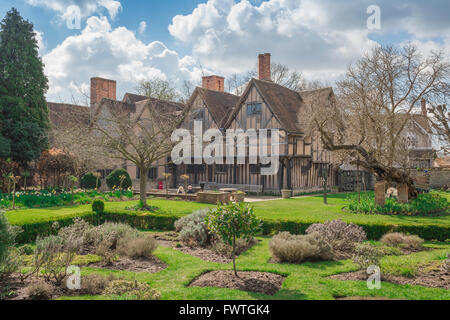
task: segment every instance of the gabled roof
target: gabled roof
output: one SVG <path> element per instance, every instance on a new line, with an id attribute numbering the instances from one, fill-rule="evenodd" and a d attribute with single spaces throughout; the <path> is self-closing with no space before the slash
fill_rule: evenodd
<path id="1" fill-rule="evenodd" d="M 110 111 L 113 115 L 118 116 L 116 115 L 122 114 L 128 116 L 131 114 L 136 113 L 136 105 L 134 104 L 129 104 L 125 102 L 110 99 L 104 98 L 100 101 L 100 102 L 95 110 L 94 118 L 95 117 L 97 117 L 104 108 L 105 108 Z"/>
<path id="2" fill-rule="evenodd" d="M 237 106 L 232 113 L 226 123 L 227 128 L 229 126 L 237 114 L 240 110 L 240 107 L 246 99 L 249 92 L 254 85 L 266 103 L 273 113 L 275 117 L 280 123 L 283 129 L 291 133 L 303 133 L 304 127 L 302 124 L 301 111 L 305 109 L 310 102 L 315 101 L 326 103 L 333 93 L 332 88 L 326 88 L 322 89 L 299 92 L 292 90 L 271 81 L 252 79 L 249 83 L 244 93 L 241 97 Z"/>
<path id="3" fill-rule="evenodd" d="M 194 92 L 189 101 L 187 102 L 190 107 L 197 97 L 197 95 L 200 95 L 212 117 L 218 126 L 219 128 L 223 128 L 228 117 L 231 112 L 236 105 L 240 98 L 240 97 L 230 93 L 218 91 L 211 90 L 197 87 Z"/>
<path id="4" fill-rule="evenodd" d="M 140 101 L 142 101 L 148 99 L 148 97 L 146 96 L 129 93 L 126 93 L 123 98 L 122 102 L 127 102 L 131 104 L 134 104 Z"/>
<path id="5" fill-rule="evenodd" d="M 88 125 L 90 118 L 90 108 L 85 106 L 69 104 L 58 103 L 46 102 L 49 110 L 49 116 L 51 124 L 56 127 L 61 126 Z"/>

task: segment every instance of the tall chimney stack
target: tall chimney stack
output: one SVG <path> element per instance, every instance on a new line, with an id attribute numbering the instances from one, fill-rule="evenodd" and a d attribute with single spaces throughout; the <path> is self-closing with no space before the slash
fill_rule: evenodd
<path id="1" fill-rule="evenodd" d="M 204 77 L 202 79 L 202 87 L 205 89 L 217 91 L 224 92 L 224 82 L 225 78 L 219 76 L 213 75 L 212 76 Z"/>
<path id="2" fill-rule="evenodd" d="M 104 98 L 110 99 L 112 100 L 116 100 L 116 81 L 112 80 L 105 79 L 97 77 L 93 77 L 95 78 L 91 78 L 90 98 L 91 102 L 91 106 L 100 102 Z"/>
<path id="3" fill-rule="evenodd" d="M 271 55 L 270 53 L 266 53 L 264 54 L 260 54 L 258 57 L 258 64 L 259 80 L 271 80 Z"/>
<path id="4" fill-rule="evenodd" d="M 424 99 L 422 99 L 421 102 L 422 115 L 425 117 L 427 117 L 428 113 L 427 108 L 427 101 Z"/>

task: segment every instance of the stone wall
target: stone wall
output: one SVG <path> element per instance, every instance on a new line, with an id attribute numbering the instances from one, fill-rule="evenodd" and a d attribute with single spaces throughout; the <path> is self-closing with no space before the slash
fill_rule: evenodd
<path id="1" fill-rule="evenodd" d="M 450 187 L 450 168 L 434 168 L 429 171 L 429 173 L 430 187 L 434 189 L 438 189 L 446 187 Z M 420 171 L 414 170 L 411 171 L 411 176 L 415 177 L 418 176 L 422 176 L 424 173 Z"/>

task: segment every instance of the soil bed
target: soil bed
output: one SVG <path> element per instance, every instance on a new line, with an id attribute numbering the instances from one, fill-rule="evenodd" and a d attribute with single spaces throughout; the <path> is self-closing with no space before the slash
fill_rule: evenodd
<path id="1" fill-rule="evenodd" d="M 203 274 L 192 281 L 189 286 L 192 287 L 211 287 L 231 289 L 259 293 L 269 295 L 273 295 L 279 291 L 286 277 L 272 273 L 264 272 L 257 272 L 253 271 L 249 272 L 238 272 L 238 277 L 235 276 L 233 271 L 225 270 L 221 270 L 219 271 L 213 271 Z"/>
<path id="2" fill-rule="evenodd" d="M 442 268 L 438 268 L 430 270 L 425 270 L 425 268 L 421 268 L 415 277 L 411 278 L 401 276 L 387 275 L 382 275 L 381 280 L 387 282 L 397 284 L 403 284 L 416 285 L 434 288 L 450 289 L 450 272 L 441 267 Z M 368 276 L 364 270 L 354 272 L 346 273 L 330 276 L 329 279 L 341 280 L 362 281 L 366 281 L 368 278 Z"/>
<path id="3" fill-rule="evenodd" d="M 231 263 L 232 259 L 224 255 L 222 255 L 209 248 L 195 247 L 191 247 L 183 245 L 183 243 L 178 240 L 178 234 L 176 233 L 170 232 L 157 235 L 155 237 L 160 245 L 165 247 L 172 248 L 179 251 L 201 259 L 205 261 L 224 264 Z M 249 245 L 244 252 L 250 249 L 257 241 L 250 244 Z"/>
<path id="4" fill-rule="evenodd" d="M 103 262 L 92 263 L 88 265 L 89 267 L 116 270 L 134 272 L 140 272 L 155 273 L 163 270 L 167 268 L 167 265 L 155 257 L 148 259 L 138 259 L 134 260 L 124 257 L 120 257 L 118 260 L 114 261 L 112 265 L 108 265 Z"/>

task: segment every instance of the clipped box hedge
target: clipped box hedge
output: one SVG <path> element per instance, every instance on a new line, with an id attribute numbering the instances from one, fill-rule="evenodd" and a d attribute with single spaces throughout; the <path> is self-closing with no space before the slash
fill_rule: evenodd
<path id="1" fill-rule="evenodd" d="M 85 213 L 81 214 L 80 218 L 94 225 L 101 224 L 107 222 L 125 223 L 142 230 L 161 230 L 170 231 L 174 230 L 174 224 L 181 216 L 178 214 L 154 214 L 142 215 L 134 212 L 123 210 L 105 210 L 105 213 Z M 394 231 L 415 234 L 426 240 L 435 240 L 444 241 L 450 238 L 450 225 L 417 225 L 369 224 L 356 223 L 360 226 L 363 227 L 369 240 L 378 240 L 385 234 Z M 57 233 L 60 228 L 65 227 L 73 223 L 73 216 L 56 220 L 23 224 L 16 224 L 22 227 L 24 231 L 18 238 L 18 243 L 26 243 L 33 242 L 39 236 L 46 236 Z M 265 235 L 271 235 L 283 231 L 287 231 L 293 234 L 304 234 L 307 228 L 312 224 L 317 222 L 310 221 L 306 222 L 283 220 L 263 220 L 262 233 Z M 58 224 L 58 228 L 53 227 L 56 221 Z"/>

